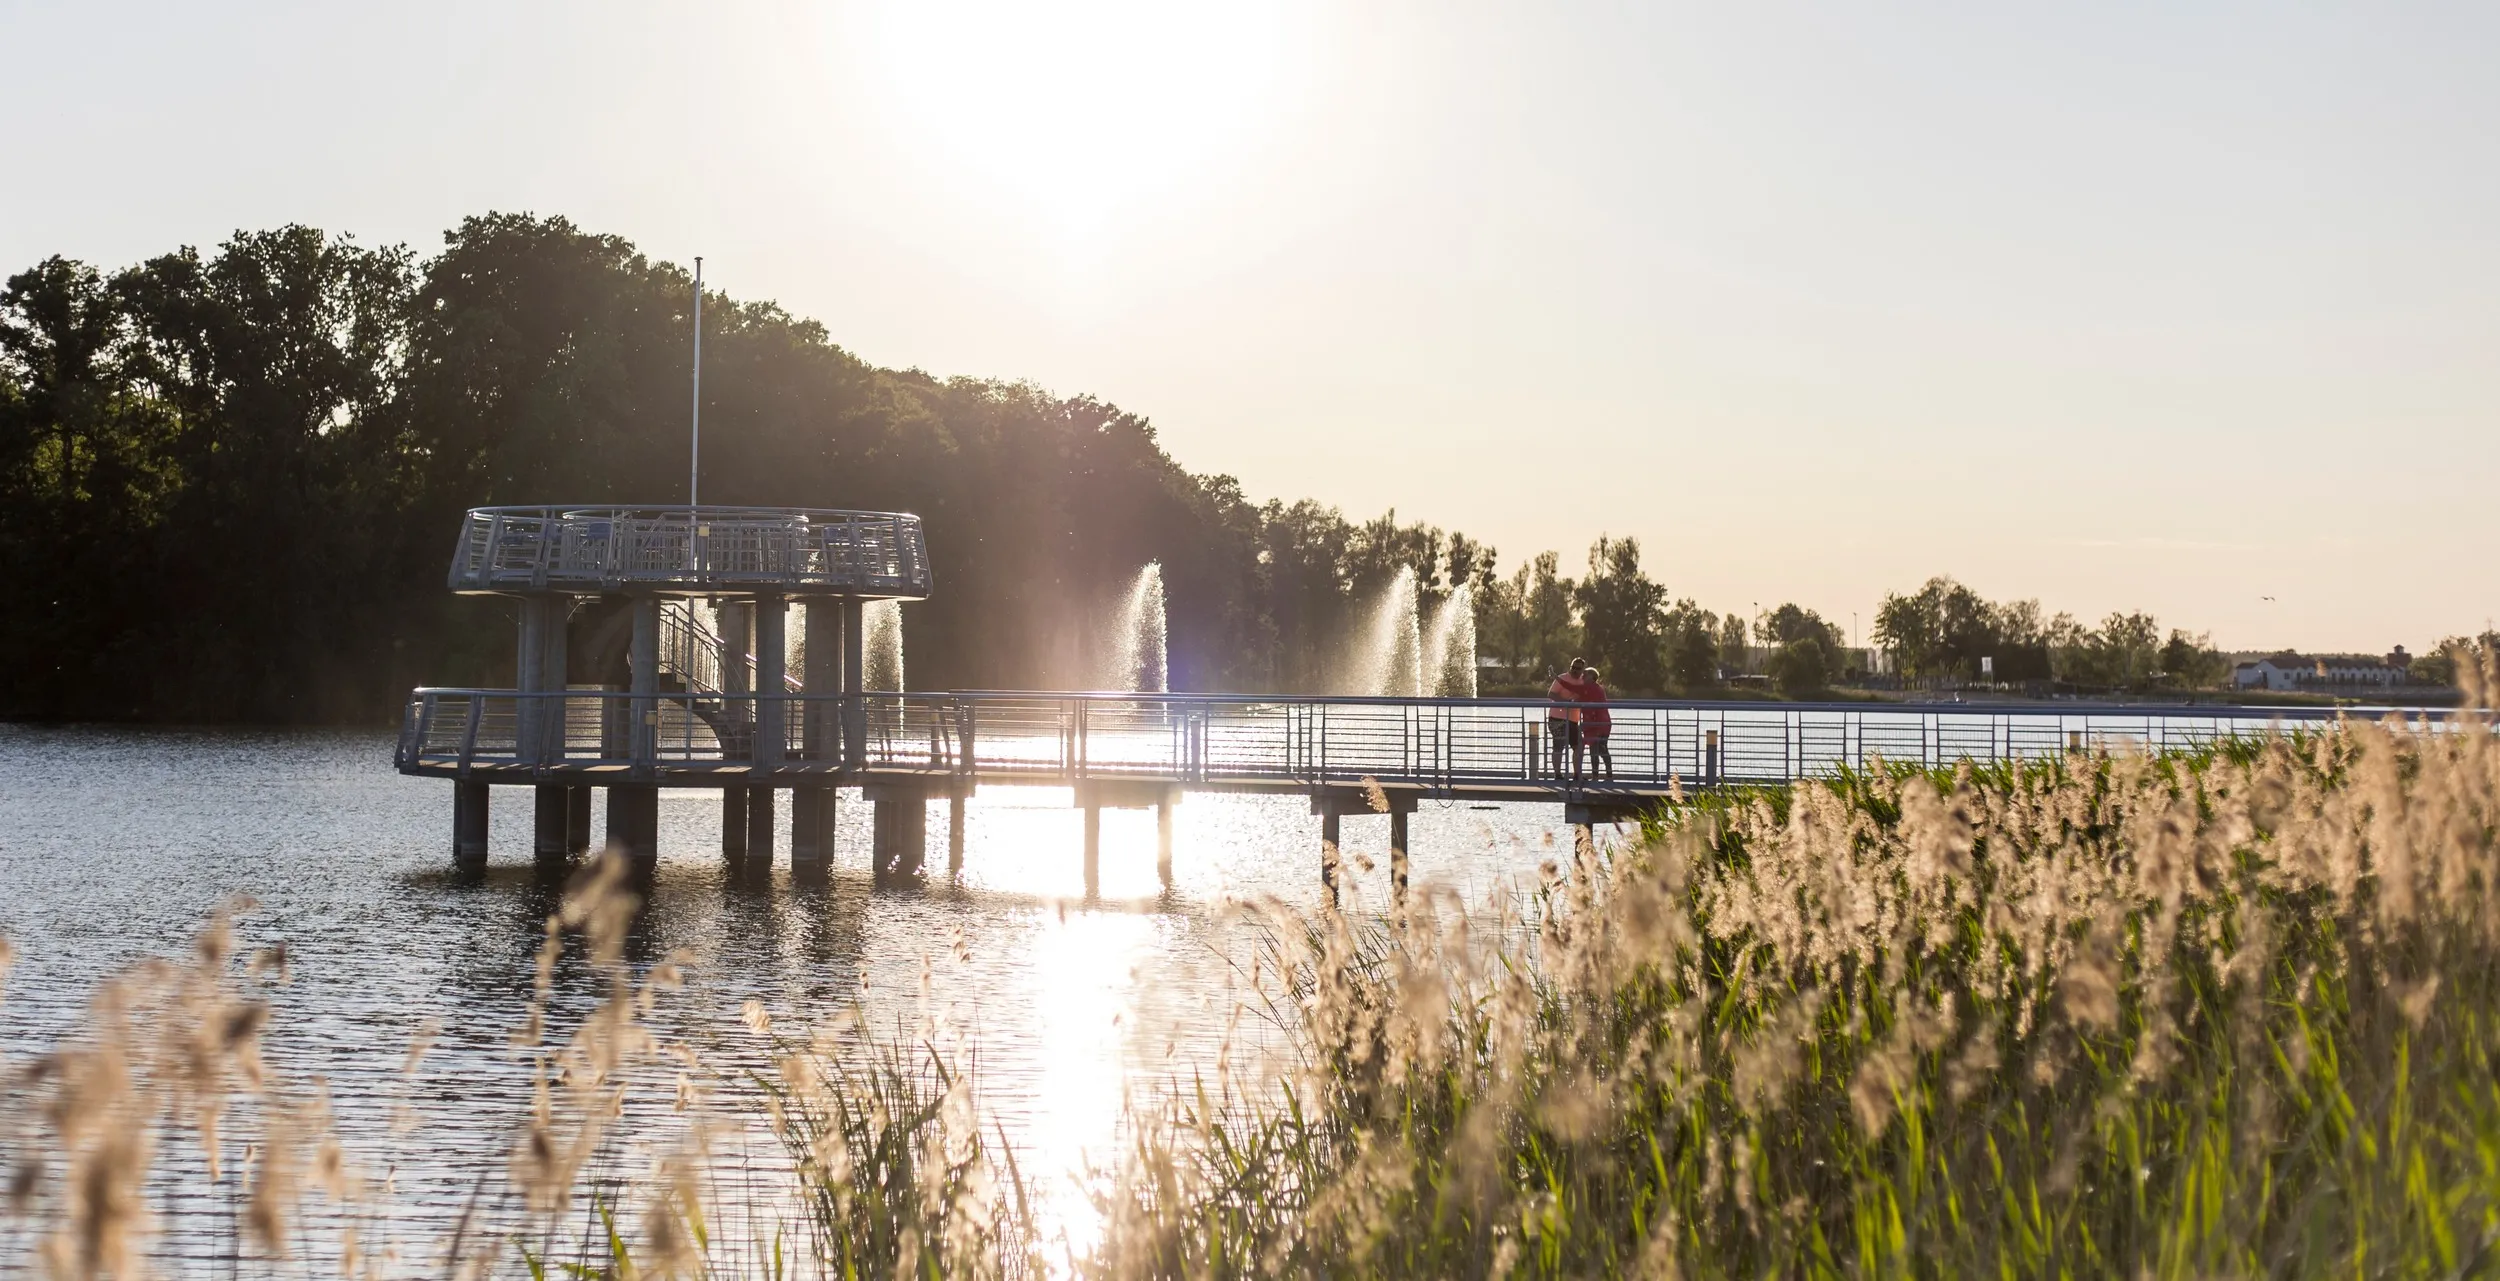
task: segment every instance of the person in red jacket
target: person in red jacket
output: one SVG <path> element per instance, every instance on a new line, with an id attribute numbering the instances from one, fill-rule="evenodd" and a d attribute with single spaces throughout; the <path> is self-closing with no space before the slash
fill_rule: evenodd
<path id="1" fill-rule="evenodd" d="M 1585 670 L 1576 696 L 1581 706 L 1580 737 L 1588 756 L 1588 771 L 1593 778 L 1602 767 L 1605 780 L 1612 781 L 1614 777 L 1609 745 L 1611 730 L 1611 716 L 1606 706 L 1608 695 L 1600 681 L 1600 670 L 1592 666 Z"/>
<path id="2" fill-rule="evenodd" d="M 1584 659 L 1573 658 L 1567 672 L 1556 675 L 1549 686 L 1548 697 L 1552 704 L 1549 708 L 1546 728 L 1552 763 L 1552 775 L 1558 779 L 1578 776 L 1582 766 L 1582 746 L 1579 734 L 1580 711 L 1575 707 L 1581 685 L 1581 675 L 1588 667 Z M 1566 758 L 1570 765 L 1570 776 L 1563 774 Z"/>

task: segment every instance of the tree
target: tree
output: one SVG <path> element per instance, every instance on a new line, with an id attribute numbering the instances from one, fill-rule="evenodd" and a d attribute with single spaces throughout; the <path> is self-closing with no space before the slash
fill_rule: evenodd
<path id="1" fill-rule="evenodd" d="M 1661 622 L 1667 593 L 1641 570 L 1637 539 L 1599 537 L 1588 552 L 1589 575 L 1574 587 L 1573 597 L 1581 622 L 1585 655 L 1617 689 L 1642 693 L 1657 692 L 1663 685 Z"/>
<path id="2" fill-rule="evenodd" d="M 1993 604 L 1947 576 L 1932 577 L 1917 593 L 1887 595 L 1876 613 L 1874 634 L 1878 645 L 1891 652 L 1895 669 L 1906 676 L 1971 679 L 1979 675 L 1981 658 L 1988 658 L 1995 679 L 2009 681 L 2045 679 L 2051 675 L 2050 650 L 2036 601 Z"/>
<path id="3" fill-rule="evenodd" d="M 1677 688 L 1688 692 L 1710 688 L 1718 684 L 1718 618 L 1687 599 L 1679 601 L 1665 612 L 1661 625 L 1666 674 Z"/>
<path id="4" fill-rule="evenodd" d="M 1789 602 L 1764 613 L 1754 623 L 1755 639 L 1764 646 L 1777 647 L 1799 640 L 1811 638 L 1819 642 L 1826 657 L 1836 656 L 1847 648 L 1841 632 L 1815 612 Z"/>
<path id="5" fill-rule="evenodd" d="M 1744 619 L 1732 612 L 1720 617 L 1716 645 L 1718 666 L 1728 673 L 1744 673 L 1750 670 L 1750 653 L 1747 628 Z"/>
<path id="6" fill-rule="evenodd" d="M 2208 636 L 2202 634 L 2192 635 L 2173 628 L 2158 657 L 2165 684 L 2182 689 L 2208 689 L 2221 685 L 2228 673 L 2224 657 L 2211 646 Z"/>
<path id="7" fill-rule="evenodd" d="M 1819 636 L 1808 634 L 1798 636 L 1779 646 L 1770 659 L 1769 674 L 1775 687 L 1783 693 L 1797 695 L 1827 688 L 1832 670 L 1828 654 Z"/>

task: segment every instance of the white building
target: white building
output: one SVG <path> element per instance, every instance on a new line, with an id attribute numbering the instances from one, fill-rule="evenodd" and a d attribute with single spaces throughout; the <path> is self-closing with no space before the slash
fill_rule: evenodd
<path id="1" fill-rule="evenodd" d="M 2234 667 L 2233 682 L 2236 688 L 2287 692 L 2312 689 L 2389 689 L 2408 682 L 2407 661 L 2400 646 L 2387 659 L 2353 656 L 2306 657 L 2288 651 Z"/>

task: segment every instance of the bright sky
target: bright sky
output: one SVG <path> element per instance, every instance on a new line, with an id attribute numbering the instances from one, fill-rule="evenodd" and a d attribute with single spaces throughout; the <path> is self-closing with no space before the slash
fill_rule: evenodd
<path id="1" fill-rule="evenodd" d="M 877 363 L 1030 380 L 1148 414 L 1184 466 L 1238 475 L 1253 496 L 1305 497 L 1462 528 L 1519 555 L 1635 534 L 1672 590 L 1724 610 L 1794 599 L 1863 629 L 1879 596 L 1937 573 L 2088 617 L 2140 607 L 2234 647 L 2420 648 L 2500 615 L 2500 545 L 2490 520 L 2500 417 L 2500 8 L 2488 4 L 1690 5 L 892 0 L 839 3 L 32 4 L 0 2 L 7 132 L 0 268 L 61 252 L 107 265 L 292 220 L 430 251 L 460 215 L 492 209 L 561 213 L 680 263 L 701 252 L 718 287 L 823 319 L 838 342 Z"/>

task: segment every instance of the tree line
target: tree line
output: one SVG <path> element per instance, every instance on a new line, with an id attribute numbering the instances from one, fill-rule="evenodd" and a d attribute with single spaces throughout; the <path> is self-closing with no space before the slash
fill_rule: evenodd
<path id="1" fill-rule="evenodd" d="M 1642 570 L 1637 540 L 1600 538 L 1589 550 L 1585 577 L 1564 578 L 1557 553 L 1541 553 L 1477 597 L 1479 646 L 1494 660 L 1512 692 L 1532 692 L 1573 656 L 1586 657 L 1606 672 L 1609 685 L 1630 692 L 1706 693 L 1755 678 L 1785 693 L 1804 694 L 1867 675 L 1861 659 L 1880 655 L 1889 676 L 1921 681 L 2049 682 L 2100 690 L 2204 689 L 2219 685 L 2228 675 L 2227 662 L 2204 635 L 2169 629 L 2145 612 L 2114 613 L 2097 625 L 2082 624 L 2068 614 L 2045 615 L 2037 601 L 1991 602 L 1949 577 L 1935 577 L 1915 591 L 1886 594 L 1875 616 L 1870 646 L 1853 647 L 1841 629 L 1807 606 L 1787 602 L 1754 615 L 1712 612 L 1690 599 L 1676 599 Z"/>
<path id="2" fill-rule="evenodd" d="M 9 278 L 0 293 L 0 715 L 294 722 L 386 719 L 414 683 L 506 683 L 513 664 L 508 602 L 449 595 L 444 576 L 461 511 L 489 504 L 678 502 L 685 495 L 692 282 L 684 271 L 560 218 L 495 213 L 464 220 L 429 258 L 300 226 L 238 233 L 209 252 L 187 247 L 114 271 L 55 256 Z M 1392 516 L 1358 523 L 1316 503 L 1251 502 L 1231 477 L 1192 475 L 1163 452 L 1150 423 L 1111 404 L 1015 383 L 873 367 L 777 306 L 706 293 L 703 497 L 717 503 L 915 510 L 925 518 L 938 591 L 907 612 L 910 673 L 922 687 L 1068 687 L 1089 683 L 1111 605 L 1148 560 L 1164 567 L 1174 688 L 1325 691 L 1348 679 L 1342 640 L 1398 567 L 1412 568 L 1429 599 L 1490 574 L 1492 548 Z"/>
<path id="3" fill-rule="evenodd" d="M 692 280 L 679 268 L 557 217 L 493 213 L 463 220 L 430 257 L 301 226 L 238 233 L 208 252 L 187 246 L 117 271 L 54 256 L 0 287 L 0 714 L 34 717 L 366 722 L 390 717 L 412 684 L 505 684 L 513 666 L 508 602 L 449 595 L 444 576 L 460 513 L 473 505 L 679 502 L 685 490 Z M 703 496 L 719 503 L 913 510 L 925 517 L 938 591 L 908 611 L 909 670 L 918 687 L 1071 687 L 1090 683 L 1111 607 L 1146 561 L 1163 564 L 1174 689 L 1346 692 L 1359 664 L 1351 645 L 1389 581 L 1409 570 L 1428 609 L 1468 589 L 1480 648 L 1522 685 L 1585 655 L 1624 693 L 1700 692 L 1757 669 L 1784 690 L 1820 689 L 1854 661 L 1837 627 L 1793 603 L 1748 619 L 1677 598 L 1644 572 L 1636 539 L 1599 538 L 1576 579 L 1548 552 L 1501 575 L 1496 550 L 1461 533 L 1385 516 L 1362 522 L 1315 502 L 1251 501 L 1232 477 L 1192 474 L 1165 454 L 1150 422 L 1100 400 L 1009 382 L 873 367 L 776 305 L 706 293 Z M 2133 614 L 2084 629 L 2029 602 L 1995 605 L 1944 578 L 1887 600 L 1874 632 L 1905 673 L 1970 675 L 1986 655 L 2002 680 L 2045 674 L 2115 684 L 2212 676 L 2210 647 Z"/>

